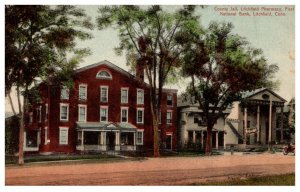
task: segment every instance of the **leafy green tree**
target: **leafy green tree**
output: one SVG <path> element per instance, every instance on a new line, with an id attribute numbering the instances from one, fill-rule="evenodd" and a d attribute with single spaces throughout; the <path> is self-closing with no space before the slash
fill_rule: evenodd
<path id="1" fill-rule="evenodd" d="M 24 116 L 28 109 L 28 100 L 29 90 L 37 80 L 47 80 L 51 82 L 50 78 L 62 73 L 69 74 L 81 58 L 89 53 L 89 49 L 76 49 L 76 40 L 84 40 L 92 38 L 89 31 L 93 26 L 84 11 L 73 6 L 46 6 L 42 5 L 32 6 L 27 6 L 5 5 L 5 92 L 9 99 L 13 109 L 12 101 L 10 95 L 12 88 L 16 87 L 20 121 L 19 142 L 19 163 L 21 166 L 24 162 L 23 157 L 24 128 Z M 24 98 L 23 105 L 21 102 L 21 94 Z M 70 59 L 65 59 L 70 55 Z M 12 111 L 16 114 L 16 109 Z"/>
<path id="2" fill-rule="evenodd" d="M 161 6 L 156 5 L 139 7 L 140 6 L 127 5 L 129 6 L 105 6 L 99 8 L 99 17 L 97 18 L 98 28 L 101 30 L 108 27 L 113 27 L 118 31 L 120 42 L 119 46 L 115 50 L 117 54 L 121 54 L 125 51 L 127 58 L 127 64 L 134 68 L 144 69 L 150 86 L 150 101 L 154 135 L 153 141 L 154 157 L 159 157 L 158 130 L 158 115 L 159 113 L 163 87 L 167 82 L 169 77 L 175 74 L 176 68 L 180 67 L 182 55 L 182 48 L 176 43 L 175 38 L 177 33 L 184 28 L 190 28 L 196 26 L 195 23 L 198 23 L 197 17 L 193 15 L 195 7 L 193 6 L 185 6 L 177 11 L 169 12 L 163 10 Z M 161 134 L 161 140 L 163 144 L 165 141 L 165 131 L 162 127 Z"/>
<path id="3" fill-rule="evenodd" d="M 267 59 L 262 54 L 262 50 L 250 47 L 248 42 L 243 38 L 236 34 L 232 34 L 233 25 L 230 23 L 222 23 L 212 22 L 205 32 L 195 32 L 186 31 L 181 34 L 177 41 L 185 48 L 184 64 L 182 69 L 184 76 L 192 78 L 190 84 L 187 88 L 185 95 L 195 99 L 204 113 L 207 121 L 207 136 L 205 152 L 207 155 L 211 155 L 211 147 L 212 129 L 218 118 L 223 115 L 222 112 L 234 101 L 240 100 L 243 92 L 253 90 L 257 88 L 266 87 L 272 88 L 277 86 L 276 82 L 272 81 L 274 74 L 278 69 L 277 64 L 268 65 Z"/>

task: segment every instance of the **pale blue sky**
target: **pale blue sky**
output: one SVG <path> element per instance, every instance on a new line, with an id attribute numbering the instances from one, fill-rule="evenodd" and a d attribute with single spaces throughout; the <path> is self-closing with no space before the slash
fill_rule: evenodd
<path id="1" fill-rule="evenodd" d="M 264 54 L 270 63 L 277 63 L 280 69 L 276 76 L 276 77 L 281 83 L 278 91 L 275 91 L 288 101 L 295 96 L 295 12 L 286 12 L 287 15 L 283 17 L 271 16 L 273 17 L 264 17 L 223 16 L 215 11 L 215 5 L 211 6 L 208 6 L 204 9 L 199 9 L 199 14 L 201 15 L 200 22 L 206 28 L 211 21 L 221 21 L 232 22 L 234 26 L 233 32 L 247 38 L 251 45 L 257 48 L 261 48 L 264 52 Z M 117 46 L 119 41 L 116 30 L 108 29 L 100 31 L 96 28 L 93 32 L 94 39 L 82 42 L 78 42 L 78 46 L 83 47 L 89 47 L 92 51 L 92 55 L 86 57 L 79 67 L 81 67 L 95 63 L 103 60 L 107 60 L 117 65 L 126 70 L 130 69 L 126 65 L 125 56 L 117 56 L 114 52 L 113 48 Z M 84 8 L 91 17 L 94 22 L 97 14 L 98 5 L 80 5 L 79 7 Z M 167 88 L 176 88 L 181 92 L 185 90 L 186 84 L 184 83 L 180 83 L 176 85 L 168 85 Z M 6 100 L 5 111 L 7 112 L 11 111 L 11 107 Z M 166 9 L 170 10 L 174 10 L 177 6 L 165 6 Z M 227 6 L 222 6 L 218 5 L 218 7 L 229 7 Z M 276 6 L 284 8 L 286 6 Z M 16 107 L 17 102 L 13 103 Z M 257 6 L 262 8 L 262 5 Z"/>
<path id="2" fill-rule="evenodd" d="M 273 16 L 220 16 L 219 12 L 215 11 L 216 6 L 212 5 L 198 11 L 201 16 L 200 21 L 205 28 L 212 21 L 221 21 L 232 22 L 234 26 L 233 32 L 245 37 L 254 47 L 262 49 L 269 63 L 277 63 L 280 69 L 280 71 L 276 74 L 276 78 L 281 82 L 280 88 L 277 92 L 288 101 L 295 95 L 295 15 L 295 11 L 285 12 L 287 16 L 275 16 L 273 11 Z M 95 29 L 93 32 L 94 38 L 88 41 L 79 43 L 80 46 L 91 48 L 93 54 L 85 59 L 85 61 L 79 66 L 84 66 L 104 60 L 108 60 L 128 71 L 124 55 L 120 57 L 115 54 L 113 48 L 117 46 L 119 41 L 118 39 L 117 32 L 112 29 L 108 29 L 101 31 Z M 85 9 L 94 21 L 97 14 L 97 10 L 99 6 L 94 5 L 90 6 L 85 6 L 81 5 L 80 7 Z M 186 87 L 183 83 L 180 87 L 172 85 L 167 87 L 178 88 L 181 92 Z M 165 7 L 172 10 L 177 7 L 169 6 Z M 287 6 L 276 6 L 284 9 Z M 263 5 L 253 6 L 251 7 L 262 7 Z M 222 6 L 218 5 L 218 7 L 228 7 L 230 6 Z M 244 5 L 241 7 L 250 7 L 245 5 Z"/>

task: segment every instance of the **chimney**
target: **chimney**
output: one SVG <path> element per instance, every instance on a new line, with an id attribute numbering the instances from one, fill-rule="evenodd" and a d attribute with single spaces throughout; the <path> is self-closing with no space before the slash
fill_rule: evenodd
<path id="1" fill-rule="evenodd" d="M 137 63 L 136 68 L 136 77 L 139 81 L 144 82 L 144 68 L 143 64 L 141 64 Z"/>

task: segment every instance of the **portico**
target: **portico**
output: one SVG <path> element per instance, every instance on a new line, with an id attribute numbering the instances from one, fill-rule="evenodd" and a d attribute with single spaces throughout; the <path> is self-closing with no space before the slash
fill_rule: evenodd
<path id="1" fill-rule="evenodd" d="M 136 140 L 138 139 L 136 133 L 142 131 L 138 131 L 136 127 L 131 124 L 127 123 L 116 123 L 106 122 L 108 123 L 102 122 L 77 122 L 77 141 L 76 150 L 81 151 L 132 151 L 136 150 Z M 144 134 L 138 134 L 142 136 Z M 139 145 L 143 145 L 140 142 Z"/>

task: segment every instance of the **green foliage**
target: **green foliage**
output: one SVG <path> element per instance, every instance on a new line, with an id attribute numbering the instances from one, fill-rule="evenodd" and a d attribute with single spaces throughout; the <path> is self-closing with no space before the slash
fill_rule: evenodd
<path id="1" fill-rule="evenodd" d="M 211 129 L 219 117 L 223 115 L 222 112 L 234 101 L 241 100 L 241 93 L 263 87 L 273 88 L 279 84 L 273 81 L 274 75 L 278 70 L 278 65 L 269 65 L 266 58 L 262 55 L 262 50 L 250 47 L 246 39 L 236 34 L 232 34 L 233 25 L 230 23 L 222 23 L 212 22 L 206 31 L 183 31 L 180 36 L 183 37 L 183 40 L 179 38 L 178 43 L 185 48 L 185 53 L 183 60 L 182 74 L 187 77 L 191 77 L 192 80 L 186 91 L 186 94 L 194 97 L 199 106 L 205 113 L 208 125 L 207 130 Z"/>
<path id="2" fill-rule="evenodd" d="M 84 30 L 89 30 L 93 28 L 89 17 L 87 17 L 84 11 L 73 6 L 27 6 L 5 5 L 5 83 L 6 93 L 9 92 L 12 86 L 27 87 L 31 85 L 37 78 L 43 80 L 55 75 L 58 71 L 70 68 L 74 68 L 75 64 L 80 58 L 88 53 L 88 49 L 76 49 L 75 39 L 85 40 L 91 38 L 91 34 Z M 74 57 L 67 61 L 65 55 L 73 53 Z"/>
<path id="3" fill-rule="evenodd" d="M 17 116 L 11 116 L 13 117 L 6 118 L 5 121 L 5 154 L 13 154 L 17 152 L 18 150 L 18 145 L 19 143 L 18 139 L 19 123 L 19 117 Z"/>

